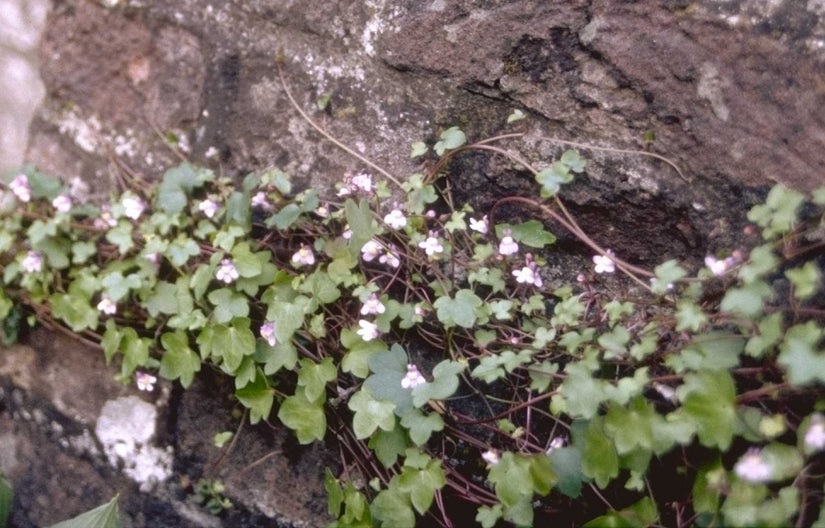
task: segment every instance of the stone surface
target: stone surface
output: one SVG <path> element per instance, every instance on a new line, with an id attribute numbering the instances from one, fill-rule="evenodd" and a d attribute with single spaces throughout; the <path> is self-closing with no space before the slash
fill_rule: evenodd
<path id="1" fill-rule="evenodd" d="M 744 246 L 745 212 L 776 181 L 807 190 L 825 183 L 825 4 L 820 0 L 686 0 L 586 1 L 490 0 L 340 1 L 319 5 L 283 0 L 55 0 L 38 53 L 47 94 L 31 129 L 27 158 L 51 174 L 87 179 L 98 197 L 106 194 L 124 173 L 155 179 L 183 156 L 239 179 L 249 171 L 278 165 L 304 186 L 326 190 L 346 172 L 366 167 L 319 135 L 290 105 L 278 75 L 278 57 L 282 54 L 286 82 L 299 105 L 335 137 L 401 179 L 423 167 L 408 155 L 413 141 L 435 142 L 441 129 L 460 124 L 472 141 L 515 131 L 526 136 L 501 143 L 542 166 L 568 148 L 547 137 L 625 150 L 642 149 L 668 158 L 680 167 L 681 175 L 661 160 L 634 153 L 581 149 L 590 166 L 562 195 L 586 232 L 624 258 L 648 265 L 673 257 L 698 265 L 707 253 Z M 15 521 L 20 528 L 58 521 L 48 503 L 71 504 L 71 514 L 106 501 L 114 488 L 122 491 L 124 514 L 131 526 L 322 526 L 325 521 L 321 468 L 336 461 L 322 446 L 300 449 L 281 427 L 246 428 L 225 456 L 210 443 L 215 432 L 237 429 L 226 380 L 206 372 L 189 392 L 168 387 L 151 399 L 160 416 L 152 445 L 174 449 L 173 477 L 146 492 L 110 465 L 93 431 L 107 402 L 145 396 L 113 382 L 96 351 L 82 348 L 65 356 L 52 334 L 34 333 L 28 347 L 15 347 L 1 354 L 0 463 L 19 491 Z M 502 195 L 538 193 L 528 171 L 502 158 L 474 151 L 456 159 L 446 171 L 457 198 L 487 212 Z M 209 517 L 187 498 L 191 482 L 205 475 L 225 479 L 231 498 L 248 498 L 223 518 Z M 549 259 L 558 280 L 568 280 L 591 259 L 588 250 L 560 231 L 561 244 Z M 505 119 L 516 108 L 528 117 L 508 126 Z M 528 214 L 503 207 L 496 211 L 504 218 Z M 64 485 L 68 481 L 83 481 L 88 493 Z M 331 103 L 322 111 L 315 102 L 326 95 Z"/>

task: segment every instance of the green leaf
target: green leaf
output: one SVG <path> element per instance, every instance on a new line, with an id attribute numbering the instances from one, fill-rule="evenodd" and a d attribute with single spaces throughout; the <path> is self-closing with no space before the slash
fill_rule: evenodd
<path id="1" fill-rule="evenodd" d="M 771 297 L 772 293 L 771 288 L 763 281 L 757 280 L 738 288 L 732 288 L 728 290 L 720 304 L 720 310 L 728 312 L 737 313 L 747 318 L 753 319 L 762 313 L 763 309 L 764 301 Z"/>
<path id="2" fill-rule="evenodd" d="M 174 284 L 164 281 L 158 281 L 153 289 L 142 304 L 152 317 L 156 317 L 160 314 L 164 314 L 173 315 L 179 313 L 178 298 L 178 287 Z"/>
<path id="3" fill-rule="evenodd" d="M 688 370 L 727 370 L 739 364 L 739 357 L 745 346 L 745 342 L 742 336 L 722 331 L 715 331 L 697 336 L 677 354 L 670 355 L 664 363 L 679 374 Z"/>
<path id="4" fill-rule="evenodd" d="M 379 461 L 387 468 L 391 467 L 396 463 L 398 456 L 404 453 L 408 446 L 408 442 L 403 428 L 397 426 L 391 431 L 385 431 L 381 429 L 377 429 L 372 437 L 369 441 L 369 446 L 374 452 Z"/>
<path id="5" fill-rule="evenodd" d="M 3 476 L 0 472 L 0 527 L 5 527 L 11 511 L 11 506 L 13 498 L 13 491 L 7 480 Z"/>
<path id="6" fill-rule="evenodd" d="M 415 528 L 415 515 L 409 500 L 408 495 L 393 487 L 389 487 L 391 488 L 380 491 L 373 501 L 370 508 L 373 516 L 379 523 L 380 528 Z"/>
<path id="7" fill-rule="evenodd" d="M 679 265 L 677 260 L 669 260 L 664 263 L 659 265 L 654 269 L 655 277 L 651 282 L 651 286 L 654 293 L 661 295 L 667 293 L 675 282 L 687 275 L 687 272 Z"/>
<path id="8" fill-rule="evenodd" d="M 262 370 L 257 368 L 254 381 L 248 384 L 244 387 L 235 391 L 236 398 L 246 407 L 250 410 L 250 424 L 256 424 L 261 420 L 265 420 L 269 417 L 273 403 L 274 397 L 274 390 L 270 387 L 266 377 Z M 326 426 L 325 418 L 323 420 L 323 411 L 321 411 L 321 418 L 316 418 L 316 426 L 320 426 L 325 432 Z M 303 441 L 300 432 L 298 432 L 299 443 L 308 443 Z M 279 419 L 289 427 L 292 427 L 284 421 L 279 412 Z"/>
<path id="9" fill-rule="evenodd" d="M 427 146 L 424 142 L 419 141 L 411 144 L 411 151 L 410 158 L 414 158 L 419 157 L 425 154 L 429 150 Z"/>
<path id="10" fill-rule="evenodd" d="M 689 299 L 684 298 L 677 301 L 677 310 L 675 314 L 677 323 L 676 330 L 680 331 L 690 330 L 697 333 L 707 322 L 707 317 L 702 310 L 696 303 Z"/>
<path id="11" fill-rule="evenodd" d="M 823 330 L 813 320 L 803 324 L 798 324 L 788 329 L 780 346 L 780 353 L 776 362 L 786 370 L 788 381 L 795 385 L 806 385 L 816 382 L 825 382 L 825 353 L 815 349 L 823 334 Z"/>
<path id="12" fill-rule="evenodd" d="M 556 162 L 551 165 L 541 170 L 535 177 L 536 181 L 541 185 L 540 195 L 545 198 L 554 196 L 559 192 L 561 184 L 569 183 L 574 179 L 568 166 L 561 162 Z"/>
<path id="13" fill-rule="evenodd" d="M 221 360 L 229 374 L 235 373 L 245 356 L 252 356 L 256 350 L 255 336 L 250 329 L 250 320 L 245 317 L 233 318 L 229 326 L 222 324 L 213 325 L 213 333 L 211 343 L 211 351 L 212 357 Z"/>
<path id="14" fill-rule="evenodd" d="M 526 117 L 524 113 L 519 109 L 514 109 L 513 111 L 508 117 L 506 122 L 509 124 L 523 119 Z"/>
<path id="15" fill-rule="evenodd" d="M 338 481 L 327 466 L 324 471 L 324 485 L 327 496 L 328 512 L 332 517 L 337 518 L 340 516 L 340 509 L 344 499 L 344 493 Z"/>
<path id="16" fill-rule="evenodd" d="M 65 294 L 55 293 L 48 298 L 51 305 L 53 317 L 61 320 L 75 332 L 78 333 L 86 329 L 93 329 L 97 327 L 99 312 L 90 305 L 89 300 L 77 294 Z"/>
<path id="17" fill-rule="evenodd" d="M 198 244 L 190 238 L 180 233 L 173 242 L 168 247 L 165 255 L 174 266 L 180 267 L 185 265 L 191 258 L 199 255 L 201 250 Z"/>
<path id="18" fill-rule="evenodd" d="M 553 450 L 549 456 L 552 465 L 552 469 L 558 480 L 557 487 L 560 492 L 569 497 L 574 499 L 580 496 L 582 485 L 586 478 L 582 471 L 582 453 L 579 446 L 574 445 Z"/>
<path id="19" fill-rule="evenodd" d="M 278 168 L 271 168 L 262 174 L 260 178 L 262 184 L 272 185 L 284 196 L 290 195 L 292 191 L 291 176 Z"/>
<path id="20" fill-rule="evenodd" d="M 249 301 L 243 294 L 237 293 L 227 287 L 211 291 L 207 297 L 212 305 L 215 306 L 213 313 L 214 320 L 219 323 L 226 323 L 237 317 L 247 317 L 249 313 Z M 276 324 L 276 334 L 278 328 Z"/>
<path id="21" fill-rule="evenodd" d="M 446 479 L 441 464 L 441 460 L 430 460 L 424 468 L 418 469 L 405 466 L 398 480 L 398 484 L 400 491 L 408 494 L 414 508 L 420 514 L 426 513 L 429 509 L 433 501 L 434 497 L 436 491 L 441 489 L 446 483 Z"/>
<path id="22" fill-rule="evenodd" d="M 494 504 L 492 507 L 488 506 L 479 506 L 475 520 L 484 528 L 494 528 L 499 519 L 502 517 L 502 504 Z"/>
<path id="23" fill-rule="evenodd" d="M 619 460 L 615 445 L 605 433 L 603 426 L 603 420 L 599 418 L 592 418 L 584 431 L 582 437 L 582 473 L 586 476 L 594 479 L 599 488 L 605 488 L 619 473 Z"/>
<path id="24" fill-rule="evenodd" d="M 756 247 L 751 251 L 747 262 L 739 271 L 738 276 L 747 284 L 752 282 L 776 269 L 778 263 L 778 259 L 775 254 L 773 244 L 766 244 Z"/>
<path id="25" fill-rule="evenodd" d="M 494 486 L 496 494 L 505 507 L 515 506 L 526 499 L 530 500 L 533 495 L 533 480 L 530 472 L 531 468 L 530 459 L 523 455 L 507 451 L 502 454 L 499 462 L 492 466 L 488 475 L 488 479 Z"/>
<path id="26" fill-rule="evenodd" d="M 369 204 L 366 200 L 361 200 L 356 204 L 353 200 L 349 199 L 345 203 L 345 217 L 352 233 L 350 240 L 350 246 L 356 254 L 360 254 L 360 251 L 364 244 L 372 238 L 378 232 L 377 225 L 373 219 L 371 210 Z"/>
<path id="27" fill-rule="evenodd" d="M 213 445 L 219 449 L 223 448 L 226 444 L 228 442 L 233 438 L 234 434 L 230 431 L 220 432 L 215 434 L 213 438 Z"/>
<path id="28" fill-rule="evenodd" d="M 620 511 L 613 511 L 592 520 L 583 525 L 583 528 L 645 528 L 655 524 L 659 517 L 656 504 L 650 497 L 646 497 L 627 508 Z"/>
<path id="29" fill-rule="evenodd" d="M 794 296 L 801 300 L 804 300 L 814 295 L 819 288 L 822 276 L 819 268 L 815 262 L 809 261 L 804 266 L 788 270 L 785 274 L 794 286 Z"/>
<path id="30" fill-rule="evenodd" d="M 585 160 L 581 158 L 578 152 L 574 150 L 565 150 L 560 159 L 561 162 L 571 170 L 576 173 L 580 173 L 584 171 L 586 164 Z"/>
<path id="31" fill-rule="evenodd" d="M 322 441 L 326 431 L 326 418 L 322 404 L 309 401 L 302 392 L 284 399 L 278 413 L 278 417 L 284 425 L 295 431 L 300 444 L 308 444 L 316 440 Z"/>
<path id="32" fill-rule="evenodd" d="M 194 378 L 194 374 L 199 371 L 201 367 L 201 363 L 197 354 L 190 349 L 186 334 L 180 331 L 176 331 L 172 333 L 164 333 L 161 337 L 161 343 L 165 351 L 162 358 L 159 371 L 160 375 L 166 379 L 171 380 L 180 379 L 181 384 L 184 388 L 188 388 L 191 384 Z"/>
<path id="33" fill-rule="evenodd" d="M 132 237 L 133 228 L 132 224 L 126 221 L 120 221 L 117 226 L 114 227 L 108 231 L 105 237 L 107 241 L 117 246 L 118 252 L 122 255 L 124 255 L 135 246 Z"/>
<path id="34" fill-rule="evenodd" d="M 297 350 L 291 341 L 283 342 L 277 342 L 275 346 L 270 346 L 265 341 L 261 340 L 256 343 L 256 351 L 255 358 L 257 362 L 264 364 L 264 371 L 267 375 L 271 375 L 282 369 L 291 370 L 297 363 L 298 359 Z"/>
<path id="35" fill-rule="evenodd" d="M 686 416 L 695 424 L 700 442 L 704 447 L 717 447 L 722 450 L 727 450 L 733 438 L 736 413 L 735 401 L 736 397 L 736 391 L 732 377 L 725 369 L 718 371 L 703 371 L 693 374 L 687 374 L 684 378 L 684 383 L 677 390 L 677 394 L 683 403 L 682 410 Z"/>
<path id="36" fill-rule="evenodd" d="M 764 228 L 762 233 L 764 240 L 770 240 L 778 235 L 782 235 L 788 232 L 796 221 L 798 211 L 804 201 L 804 194 L 778 184 L 772 188 L 767 197 L 765 204 L 754 206 L 747 214 L 749 220 Z"/>
<path id="37" fill-rule="evenodd" d="M 538 248 L 542 248 L 555 242 L 556 238 L 553 234 L 545 230 L 544 225 L 540 222 L 536 220 L 531 220 L 526 222 L 518 224 L 496 224 L 495 228 L 498 238 L 503 237 L 505 230 L 509 229 L 514 240 L 529 247 Z"/>
<path id="38" fill-rule="evenodd" d="M 589 368 L 582 362 L 568 363 L 565 368 L 566 377 L 560 388 L 560 396 L 564 402 L 564 412 L 574 418 L 591 418 L 596 414 L 602 401 L 606 398 L 604 381 L 594 379 Z"/>
<path id="39" fill-rule="evenodd" d="M 325 393 L 327 384 L 337 379 L 337 370 L 332 358 L 327 357 L 323 359 L 319 364 L 309 359 L 302 359 L 300 362 L 301 369 L 298 375 L 298 386 L 303 387 L 306 398 L 310 401 L 315 401 L 322 397 Z"/>
<path id="40" fill-rule="evenodd" d="M 617 325 L 614 329 L 601 335 L 596 342 L 605 350 L 604 359 L 609 360 L 624 357 L 627 353 L 627 345 L 631 337 L 629 332 L 623 325 Z"/>
<path id="41" fill-rule="evenodd" d="M 402 416 L 401 425 L 408 429 L 411 440 L 418 446 L 423 446 L 430 438 L 433 432 L 440 431 L 444 429 L 444 422 L 440 415 L 435 413 L 431 413 L 426 415 L 417 409 L 412 409 Z"/>
<path id="42" fill-rule="evenodd" d="M 767 316 L 760 321 L 758 325 L 758 332 L 749 339 L 745 347 L 745 353 L 753 357 L 757 358 L 761 357 L 781 341 L 783 334 L 783 314 L 780 312 L 776 312 Z"/>
<path id="43" fill-rule="evenodd" d="M 120 528 L 119 514 L 118 509 L 118 496 L 116 495 L 111 501 L 71 519 L 50 526 L 49 528 Z"/>
<path id="44" fill-rule="evenodd" d="M 434 149 L 437 155 L 441 156 L 448 150 L 452 150 L 460 147 L 466 143 L 466 135 L 458 127 L 454 126 L 443 131 L 440 135 L 440 140 L 434 145 Z"/>
<path id="45" fill-rule="evenodd" d="M 289 228 L 299 219 L 302 212 L 301 208 L 297 204 L 291 203 L 281 208 L 278 212 L 269 218 L 266 223 L 267 227 L 274 227 L 280 230 L 285 230 Z"/>
<path id="46" fill-rule="evenodd" d="M 694 508 L 697 513 L 706 513 L 715 514 L 718 510 L 721 497 L 727 486 L 727 477 L 724 469 L 718 456 L 714 461 L 701 467 L 698 472 L 692 489 L 693 503 Z"/>
<path id="47" fill-rule="evenodd" d="M 158 188 L 155 199 L 155 208 L 161 210 L 170 215 L 183 212 L 187 203 L 187 196 L 196 188 L 201 186 L 214 177 L 211 171 L 201 168 L 197 168 L 187 162 L 183 163 L 166 171 Z"/>
<path id="48" fill-rule="evenodd" d="M 433 370 L 433 381 L 422 384 L 415 387 L 412 392 L 414 406 L 419 408 L 431 400 L 442 400 L 448 398 L 454 394 L 458 388 L 458 378 L 460 373 L 464 370 L 465 366 L 459 362 L 448 360 L 442 360 Z"/>
<path id="49" fill-rule="evenodd" d="M 249 198 L 247 194 L 235 191 L 231 193 L 226 203 L 226 221 L 230 224 L 235 224 L 240 227 L 247 232 L 251 225 L 251 218 L 252 212 Z"/>
<path id="50" fill-rule="evenodd" d="M 124 277 L 120 271 L 116 271 L 106 275 L 100 280 L 106 294 L 113 302 L 118 302 L 126 296 L 130 290 L 137 289 L 142 286 L 142 282 L 139 276 L 134 273 Z"/>
<path id="51" fill-rule="evenodd" d="M 433 305 L 437 310 L 438 319 L 448 328 L 456 326 L 460 326 L 466 328 L 471 328 L 475 323 L 477 319 L 476 310 L 483 305 L 483 301 L 471 291 L 466 289 L 457 291 L 454 299 L 446 295 L 437 299 Z"/>
<path id="52" fill-rule="evenodd" d="M 362 388 L 351 397 L 348 403 L 348 407 L 355 412 L 352 424 L 354 433 L 357 439 L 362 439 L 367 438 L 379 427 L 385 431 L 389 431 L 393 429 L 395 425 L 395 418 L 394 411 L 395 405 L 391 402 L 383 400 L 379 401 L 374 399 L 368 389 Z"/>

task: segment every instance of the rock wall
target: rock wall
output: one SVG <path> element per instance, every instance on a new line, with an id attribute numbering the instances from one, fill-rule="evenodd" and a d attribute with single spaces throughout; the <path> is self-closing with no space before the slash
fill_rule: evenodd
<path id="1" fill-rule="evenodd" d="M 666 0 L 609 1 L 453 0 L 302 2 L 287 0 L 54 0 L 40 47 L 41 74 L 48 93 L 32 125 L 27 158 L 51 174 L 88 179 L 98 195 L 105 195 L 119 172 L 128 168 L 153 179 L 184 156 L 235 177 L 275 164 L 305 185 L 327 190 L 344 172 L 364 167 L 317 134 L 289 105 L 278 77 L 277 57 L 283 54 L 285 78 L 299 104 L 336 137 L 402 179 L 420 168 L 408 155 L 413 141 L 433 142 L 440 129 L 459 124 L 473 141 L 508 132 L 524 132 L 526 139 L 508 144 L 533 160 L 551 160 L 564 147 L 539 138 L 550 137 L 621 149 L 643 149 L 667 157 L 680 167 L 681 175 L 659 160 L 634 154 L 582 150 L 591 161 L 587 173 L 563 194 L 586 231 L 628 260 L 652 264 L 671 257 L 697 263 L 706 253 L 741 246 L 745 211 L 774 181 L 808 190 L 825 183 L 825 4 L 820 0 Z M 213 467 L 220 454 L 210 443 L 213 433 L 238 426 L 219 376 L 203 375 L 192 392 L 163 385 L 151 398 L 114 383 L 96 351 L 37 331 L 28 344 L 1 352 L 0 465 L 19 490 L 13 522 L 18 528 L 47 524 L 107 500 L 114 490 L 120 490 L 128 526 L 322 526 L 325 519 L 321 468 L 336 461 L 320 448 L 298 449 L 280 429 L 247 428 L 230 458 Z M 493 157 L 469 154 L 450 166 L 449 178 L 458 196 L 483 209 L 503 194 L 536 192 L 526 171 Z M 158 485 L 128 475 L 129 461 L 109 454 L 98 426 L 112 400 L 156 426 L 138 442 L 165 480 Z M 185 497 L 188 482 L 204 473 L 224 477 L 230 497 L 252 497 L 224 518 L 208 517 Z M 572 240 L 562 237 L 573 266 L 590 258 Z M 507 126 L 506 117 L 519 108 L 528 118 Z M 321 111 L 315 101 L 328 95 L 330 104 Z M 157 418 L 142 404 L 152 402 Z"/>

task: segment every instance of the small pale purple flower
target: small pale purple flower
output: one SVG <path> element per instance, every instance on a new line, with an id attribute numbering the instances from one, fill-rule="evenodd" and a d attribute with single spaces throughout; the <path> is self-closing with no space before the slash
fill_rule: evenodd
<path id="1" fill-rule="evenodd" d="M 764 482 L 770 479 L 772 473 L 772 469 L 769 463 L 762 458 L 760 449 L 756 448 L 750 448 L 746 454 L 735 464 L 734 471 L 740 479 L 753 483 L 759 483 Z"/>
<path id="2" fill-rule="evenodd" d="M 369 262 L 373 260 L 380 255 L 383 248 L 377 241 L 371 239 L 364 244 L 361 249 L 362 257 L 364 261 Z"/>
<path id="3" fill-rule="evenodd" d="M 157 382 L 157 378 L 154 376 L 145 372 L 139 371 L 135 373 L 136 383 L 139 390 L 152 392 L 155 383 Z"/>
<path id="4" fill-rule="evenodd" d="M 103 294 L 101 300 L 97 305 L 97 309 L 105 314 L 110 315 L 114 315 L 117 311 L 117 304 L 111 300 L 110 296 Z"/>
<path id="5" fill-rule="evenodd" d="M 384 305 L 380 300 L 377 295 L 373 293 L 365 300 L 362 306 L 360 311 L 361 315 L 381 314 L 385 312 L 386 309 Z"/>
<path id="6" fill-rule="evenodd" d="M 498 250 L 499 254 L 503 256 L 507 256 L 512 255 L 518 253 L 519 249 L 517 242 L 513 238 L 511 234 L 510 230 L 504 230 L 504 235 L 500 241 Z"/>
<path id="7" fill-rule="evenodd" d="M 427 239 L 419 243 L 418 246 L 425 251 L 428 256 L 433 256 L 442 253 L 444 249 L 439 240 L 435 232 L 431 231 Z"/>
<path id="8" fill-rule="evenodd" d="M 407 225 L 407 219 L 401 210 L 397 206 L 393 210 L 384 217 L 384 222 L 391 227 L 396 230 L 401 229 Z"/>
<path id="9" fill-rule="evenodd" d="M 825 419 L 819 414 L 817 414 L 812 417 L 811 424 L 806 433 L 804 439 L 805 444 L 810 448 L 816 450 L 822 450 L 825 446 Z"/>
<path id="10" fill-rule="evenodd" d="M 472 218 L 469 219 L 470 229 L 478 232 L 482 234 L 487 234 L 489 230 L 489 225 L 488 216 L 486 215 L 480 220 Z"/>
<path id="11" fill-rule="evenodd" d="M 270 346 L 275 346 L 276 342 L 275 327 L 275 322 L 269 321 L 271 322 L 267 322 L 260 327 L 260 334 L 263 339 L 267 341 Z"/>
<path id="12" fill-rule="evenodd" d="M 406 375 L 402 378 L 401 383 L 402 388 L 407 389 L 413 389 L 418 386 L 426 383 L 426 380 L 414 364 L 407 364 L 407 370 Z"/>
<path id="13" fill-rule="evenodd" d="M 312 266 L 315 262 L 315 257 L 312 248 L 306 244 L 302 244 L 300 249 L 293 255 L 291 261 L 296 266 Z"/>
<path id="14" fill-rule="evenodd" d="M 537 287 L 541 287 L 543 283 L 542 278 L 535 268 L 535 264 L 531 265 L 526 265 L 519 270 L 515 270 L 511 273 L 516 277 L 517 282 L 525 284 L 532 284 Z"/>
<path id="15" fill-rule="evenodd" d="M 566 442 L 564 437 L 558 436 L 552 439 L 547 449 L 546 450 L 546 454 L 549 455 L 556 450 L 564 447 Z"/>
<path id="16" fill-rule="evenodd" d="M 25 257 L 22 259 L 21 264 L 24 270 L 28 273 L 32 273 L 41 272 L 43 263 L 42 256 L 39 252 L 32 251 L 28 251 Z"/>
<path id="17" fill-rule="evenodd" d="M 132 220 L 137 220 L 143 213 L 146 207 L 145 203 L 138 197 L 134 196 L 125 196 L 121 201 L 121 205 L 123 206 L 125 215 Z"/>
<path id="18" fill-rule="evenodd" d="M 213 218 L 219 207 L 218 203 L 210 199 L 199 202 L 198 209 L 208 218 Z"/>
<path id="19" fill-rule="evenodd" d="M 363 320 L 359 320 L 359 325 L 360 329 L 355 332 L 361 337 L 363 341 L 370 341 L 377 338 L 380 334 L 376 324 L 367 321 L 362 319 Z"/>
<path id="20" fill-rule="evenodd" d="M 266 195 L 263 191 L 258 191 L 251 199 L 251 207 L 259 207 L 267 210 L 272 209 L 272 205 L 269 201 Z"/>
<path id="21" fill-rule="evenodd" d="M 359 173 L 351 177 L 350 182 L 356 189 L 361 191 L 365 193 L 369 193 L 373 190 L 372 177 L 365 173 Z"/>
<path id="22" fill-rule="evenodd" d="M 221 281 L 227 284 L 231 283 L 235 280 L 239 278 L 239 274 L 236 268 L 230 259 L 223 259 L 221 263 L 216 272 L 216 278 Z"/>
<path id="23" fill-rule="evenodd" d="M 66 195 L 62 194 L 53 199 L 52 204 L 55 210 L 60 213 L 68 213 L 72 206 L 72 201 L 70 197 Z"/>
<path id="24" fill-rule="evenodd" d="M 29 202 L 31 199 L 31 191 L 27 176 L 24 174 L 19 174 L 14 177 L 8 185 L 11 190 L 21 202 Z"/>
<path id="25" fill-rule="evenodd" d="M 394 268 L 398 268 L 400 264 L 400 259 L 397 250 L 396 246 L 390 244 L 390 248 L 385 250 L 379 257 L 379 262 L 382 264 L 386 264 Z"/>
<path id="26" fill-rule="evenodd" d="M 484 461 L 490 466 L 497 465 L 500 461 L 500 455 L 496 450 L 490 449 L 481 454 L 481 456 Z"/>
<path id="27" fill-rule="evenodd" d="M 596 273 L 613 273 L 615 270 L 615 263 L 612 258 L 614 254 L 610 249 L 606 250 L 607 256 L 603 255 L 595 255 L 592 259 L 595 265 L 595 269 Z"/>

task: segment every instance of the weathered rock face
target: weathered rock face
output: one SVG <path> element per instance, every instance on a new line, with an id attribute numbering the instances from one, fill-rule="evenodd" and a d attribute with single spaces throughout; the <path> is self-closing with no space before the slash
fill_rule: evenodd
<path id="1" fill-rule="evenodd" d="M 669 158 L 681 168 L 681 175 L 660 160 L 629 153 L 581 150 L 591 161 L 586 174 L 562 194 L 585 230 L 628 260 L 653 264 L 672 257 L 695 262 L 707 253 L 744 244 L 742 229 L 746 209 L 775 181 L 808 190 L 825 183 L 825 4 L 817 0 L 583 1 L 350 1 L 311 3 L 288 0 L 106 0 L 55 0 L 41 44 L 42 75 L 48 94 L 32 127 L 28 158 L 47 173 L 90 180 L 97 195 L 105 195 L 126 168 L 154 179 L 183 155 L 233 176 L 275 165 L 291 173 L 303 185 L 327 190 L 344 172 L 364 166 L 323 139 L 290 107 L 278 76 L 277 57 L 283 53 L 285 79 L 302 108 L 333 135 L 400 178 L 420 168 L 408 156 L 411 142 L 435 140 L 439 129 L 459 124 L 473 140 L 518 131 L 526 137 L 504 144 L 540 164 L 551 161 L 564 148 L 543 136 L 621 149 L 646 149 Z M 130 526 L 249 526 L 266 517 L 292 525 L 321 526 L 325 520 L 321 480 L 324 454 L 292 449 L 281 435 L 260 427 L 243 438 L 250 443 L 221 464 L 232 495 L 252 497 L 247 518 L 195 520 L 176 476 L 149 494 L 107 464 L 99 439 L 91 441 L 98 453 L 62 444 L 60 438 L 91 435 L 107 401 L 135 395 L 107 381 L 110 371 L 73 362 L 65 367 L 77 388 L 52 379 L 46 392 L 5 368 L 1 419 L 4 450 L 3 468 L 23 493 L 15 522 L 21 527 L 51 522 L 70 512 L 46 512 L 42 504 L 82 493 L 57 484 L 84 480 L 94 491 L 83 495 L 80 506 L 90 507 L 107 499 L 112 489 L 122 490 Z M 204 377 L 195 390 L 160 401 L 161 430 L 151 440 L 158 449 L 173 448 L 172 474 L 195 478 L 211 464 L 211 436 L 234 425 L 216 378 Z M 480 153 L 462 156 L 447 171 L 458 198 L 486 210 L 500 195 L 537 193 L 527 171 L 509 162 Z M 58 359 L 43 339 L 10 361 L 35 361 L 44 370 Z M 572 240 L 563 238 L 575 264 L 588 258 Z M 506 118 L 517 107 L 529 118 L 507 126 Z M 85 397 L 90 381 L 101 384 L 94 400 Z M 46 421 L 23 418 L 42 408 Z M 320 111 L 315 102 L 330 95 L 330 105 Z M 51 469 L 44 460 L 55 460 L 64 474 Z M 79 359 L 98 353 L 78 350 Z"/>

